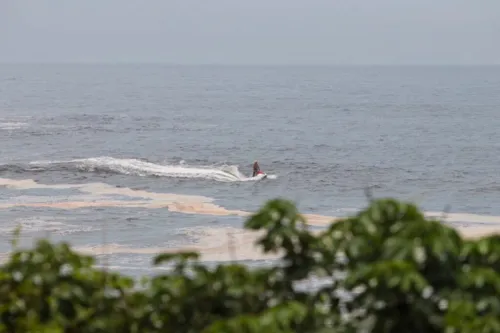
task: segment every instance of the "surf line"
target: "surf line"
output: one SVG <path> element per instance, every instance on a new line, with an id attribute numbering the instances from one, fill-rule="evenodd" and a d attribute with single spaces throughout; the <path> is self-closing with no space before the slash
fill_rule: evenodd
<path id="1" fill-rule="evenodd" d="M 0 203 L 0 209 L 7 209 L 15 207 L 23 207 L 52 208 L 69 210 L 90 207 L 113 207 L 146 208 L 154 209 L 165 208 L 170 211 L 179 213 L 216 216 L 236 216 L 247 217 L 254 213 L 241 210 L 229 210 L 212 202 L 216 199 L 200 196 L 150 192 L 143 190 L 136 190 L 124 187 L 120 188 L 104 183 L 70 184 L 60 184 L 48 185 L 38 183 L 31 179 L 19 180 L 0 178 L 0 187 L 19 190 L 32 189 L 78 189 L 81 193 L 93 194 L 97 198 L 89 198 L 85 196 L 75 195 L 65 196 L 65 200 L 54 201 L 54 197 L 45 197 L 45 202 L 41 196 L 29 197 L 30 201 L 26 202 L 6 202 Z M 443 222 L 482 222 L 489 225 L 473 226 L 467 226 L 453 225 L 457 230 L 466 237 L 478 237 L 488 234 L 500 233 L 500 216 L 494 216 L 470 214 L 448 213 Z M 312 214 L 302 214 L 308 225 L 317 226 L 326 226 L 345 217 L 340 217 Z M 130 198 L 130 200 L 106 200 L 112 195 L 122 195 Z M 438 213 L 426 211 L 425 215 L 435 217 Z"/>

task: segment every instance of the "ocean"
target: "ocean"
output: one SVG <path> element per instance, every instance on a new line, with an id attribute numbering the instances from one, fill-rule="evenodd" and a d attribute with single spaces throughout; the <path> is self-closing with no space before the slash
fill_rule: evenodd
<path id="1" fill-rule="evenodd" d="M 155 272 L 151 265 L 152 256 L 163 251 L 194 249 L 201 252 L 205 261 L 212 263 L 236 260 L 258 265 L 272 259 L 262 257 L 252 246 L 255 237 L 241 229 L 248 214 L 257 210 L 269 199 L 280 197 L 293 200 L 316 228 L 320 228 L 333 218 L 352 214 L 367 205 L 366 188 L 376 197 L 393 197 L 415 202 L 430 215 L 438 215 L 448 206 L 450 211 L 444 222 L 469 230 L 500 229 L 500 135 L 500 67 L 429 67 L 211 66 L 178 66 L 147 64 L 1 64 L 0 70 L 0 251 L 4 259 L 11 249 L 12 229 L 21 225 L 21 246 L 28 246 L 41 237 L 70 242 L 77 250 L 94 255 L 112 269 L 136 276 Z M 258 181 L 250 178 L 254 160 L 272 177 Z M 228 251 L 230 242 L 237 245 L 235 253 Z"/>

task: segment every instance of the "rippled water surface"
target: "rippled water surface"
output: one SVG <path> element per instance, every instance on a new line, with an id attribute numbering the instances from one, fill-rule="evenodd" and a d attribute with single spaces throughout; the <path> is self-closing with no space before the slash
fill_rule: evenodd
<path id="1" fill-rule="evenodd" d="M 494 67 L 177 67 L 154 65 L 0 65 L 0 201 L 2 252 L 8 252 L 12 228 L 20 224 L 23 229 L 23 242 L 29 244 L 34 237 L 48 236 L 56 240 L 68 240 L 83 251 L 96 254 L 106 253 L 110 266 L 128 272 L 144 272 L 153 254 L 172 248 L 196 247 L 211 261 L 231 259 L 228 250 L 228 232 L 240 243 L 236 259 L 256 260 L 261 257 L 250 247 L 253 237 L 239 230 L 247 213 L 254 211 L 267 199 L 281 196 L 293 199 L 316 226 L 325 224 L 328 216 L 343 216 L 367 204 L 363 188 L 370 187 L 375 196 L 391 195 L 416 201 L 429 212 L 441 211 L 447 204 L 451 206 L 450 222 L 469 228 L 493 228 L 500 223 L 500 183 L 498 179 L 500 160 L 499 120 L 500 104 L 500 67 Z M 262 180 L 250 179 L 252 161 L 257 160 L 271 177 Z"/>

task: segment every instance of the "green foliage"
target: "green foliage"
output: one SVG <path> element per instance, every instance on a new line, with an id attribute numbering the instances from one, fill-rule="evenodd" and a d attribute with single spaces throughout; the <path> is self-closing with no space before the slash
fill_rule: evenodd
<path id="1" fill-rule="evenodd" d="M 245 228 L 263 233 L 256 242 L 264 252 L 281 254 L 280 264 L 269 268 L 253 268 L 233 263 L 209 268 L 201 263 L 197 253 L 160 254 L 154 260 L 153 265 L 170 265 L 174 268 L 169 273 L 146 279 L 142 286 L 126 276 L 94 268 L 94 258 L 77 254 L 66 244 L 53 244 L 41 239 L 33 249 L 14 249 L 9 259 L 0 269 L 0 332 L 178 332 L 182 333 L 247 332 L 343 332 L 462 332 L 500 332 L 500 236 L 491 236 L 476 240 L 465 240 L 453 229 L 436 220 L 428 219 L 412 204 L 389 199 L 376 200 L 358 214 L 333 223 L 320 232 L 309 231 L 305 220 L 290 201 L 270 200 L 263 208 L 246 221 Z M 329 279 L 316 288 L 307 279 L 323 277 Z"/>

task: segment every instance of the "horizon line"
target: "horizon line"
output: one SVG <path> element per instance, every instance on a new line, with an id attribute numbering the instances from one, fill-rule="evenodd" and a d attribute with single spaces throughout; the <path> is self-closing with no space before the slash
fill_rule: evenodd
<path id="1" fill-rule="evenodd" d="M 383 63 L 344 63 L 318 63 L 314 64 L 310 63 L 183 63 L 152 61 L 90 61 L 0 61 L 0 65 L 156 65 L 182 67 L 493 67 L 500 66 L 500 63 L 487 63 L 483 64 L 475 63 L 424 63 L 403 63 L 399 64 Z"/>

